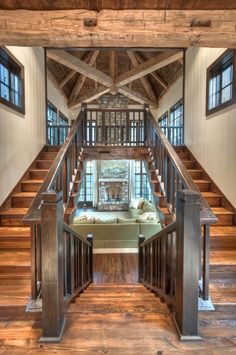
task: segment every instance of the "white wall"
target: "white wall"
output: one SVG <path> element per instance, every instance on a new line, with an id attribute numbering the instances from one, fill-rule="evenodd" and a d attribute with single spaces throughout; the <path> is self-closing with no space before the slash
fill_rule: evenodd
<path id="1" fill-rule="evenodd" d="M 25 73 L 25 115 L 19 113 L 0 103 L 0 205 L 13 188 L 29 166 L 45 143 L 45 92 L 44 69 L 44 51 L 42 48 L 8 47 L 9 51 L 24 65 Z"/>
<path id="2" fill-rule="evenodd" d="M 205 113 L 206 99 L 206 69 L 211 64 L 220 56 L 225 49 L 197 48 L 189 48 L 186 53 L 186 75 L 185 98 L 185 143 L 195 157 L 230 201 L 236 208 L 236 113 L 236 105 L 233 105 L 212 115 L 206 117 Z"/>
<path id="3" fill-rule="evenodd" d="M 180 100 L 183 96 L 183 76 L 181 76 L 171 87 L 167 93 L 160 99 L 158 108 L 156 110 L 152 109 L 152 113 L 155 118 L 158 119 Z"/>
<path id="4" fill-rule="evenodd" d="M 65 97 L 59 92 L 51 82 L 48 78 L 47 83 L 47 97 L 50 102 L 60 111 L 69 119 L 71 118 L 71 110 L 68 109 L 67 105 L 67 101 Z"/>

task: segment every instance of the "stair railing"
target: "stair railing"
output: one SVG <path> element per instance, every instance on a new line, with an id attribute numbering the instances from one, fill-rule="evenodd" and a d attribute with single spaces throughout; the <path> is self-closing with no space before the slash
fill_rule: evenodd
<path id="1" fill-rule="evenodd" d="M 200 221 L 202 228 L 202 238 L 199 237 L 200 248 L 199 249 L 199 264 L 200 274 L 199 286 L 201 290 L 201 297 L 205 300 L 209 300 L 209 256 L 210 234 L 210 225 L 216 222 L 217 219 L 210 208 L 207 201 L 202 196 L 199 190 L 186 169 L 183 163 L 166 137 L 161 128 L 150 112 L 148 108 L 145 109 L 145 123 L 146 127 L 145 131 L 146 135 L 146 144 L 149 148 L 150 159 L 155 170 L 155 174 L 158 178 L 162 192 L 166 199 L 168 206 L 174 220 L 176 218 L 177 192 L 179 190 L 185 190 L 194 191 L 200 194 Z"/>
<path id="2" fill-rule="evenodd" d="M 37 301 L 37 299 L 42 297 L 43 310 L 47 303 L 46 309 L 52 301 L 52 295 L 56 293 L 54 302 L 56 309 L 50 314 L 53 319 L 58 309 L 63 312 L 62 305 L 58 303 L 63 301 L 59 294 L 63 290 L 63 298 L 73 297 L 81 288 L 86 286 L 88 282 L 91 282 L 91 252 L 92 246 L 90 242 L 85 242 L 73 231 L 66 225 L 63 226 L 63 220 L 65 208 L 69 200 L 71 182 L 72 182 L 80 163 L 83 138 L 83 128 L 84 110 L 82 110 L 78 116 L 64 143 L 61 147 L 26 215 L 23 222 L 31 226 L 31 304 Z M 48 279 L 54 284 L 53 292 L 50 297 L 45 296 L 49 287 Z M 44 332 L 44 340 L 51 334 L 49 329 Z M 62 285 L 62 280 L 66 280 L 59 292 L 58 284 Z M 52 327 L 54 334 L 59 334 L 59 331 Z M 62 327 L 57 324 L 58 329 Z M 63 255 L 60 254 L 63 249 Z M 58 265 L 59 258 L 61 260 Z M 82 275 L 78 274 L 82 271 Z M 57 319 L 61 319 L 58 315 Z M 87 261 L 89 257 L 90 262 Z"/>
<path id="3" fill-rule="evenodd" d="M 146 240 L 141 236 L 139 243 L 139 280 L 148 288 L 154 292 L 170 306 L 173 312 L 175 324 L 181 340 L 197 340 L 201 338 L 198 335 L 198 299 L 199 293 L 198 288 L 199 270 L 198 266 L 199 254 L 200 213 L 200 193 L 188 190 L 177 191 L 177 212 L 176 221 L 169 225 L 152 237 Z"/>

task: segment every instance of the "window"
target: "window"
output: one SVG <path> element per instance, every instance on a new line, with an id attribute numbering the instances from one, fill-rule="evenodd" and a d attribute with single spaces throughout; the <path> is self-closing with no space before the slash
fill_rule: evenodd
<path id="1" fill-rule="evenodd" d="M 16 60 L 8 50 L 0 48 L 0 102 L 22 113 L 26 112 L 25 111 L 24 100 L 24 69 L 22 65 Z"/>
<path id="2" fill-rule="evenodd" d="M 165 113 L 160 117 L 158 121 L 161 128 L 164 134 L 168 137 L 168 112 Z"/>
<path id="3" fill-rule="evenodd" d="M 79 202 L 88 203 L 92 205 L 93 199 L 93 170 L 94 170 L 92 161 L 86 161 L 85 166 L 85 173 L 81 184 L 80 193 Z"/>
<path id="4" fill-rule="evenodd" d="M 206 115 L 208 115 L 226 107 L 236 102 L 235 97 L 236 99 L 235 90 L 236 89 L 235 82 L 235 77 L 234 73 L 235 63 L 235 50 L 226 50 L 207 70 L 207 94 L 206 111 Z"/>
<path id="5" fill-rule="evenodd" d="M 144 162 L 140 161 L 135 161 L 134 164 L 134 173 L 135 177 L 134 182 L 134 194 L 135 198 L 143 197 L 144 198 L 148 200 L 151 200 L 152 196 L 151 190 L 148 178 L 145 167 Z"/>
<path id="6" fill-rule="evenodd" d="M 59 145 L 63 144 L 68 134 L 70 126 L 68 124 L 68 120 L 65 115 L 60 112 L 49 100 L 47 103 L 47 114 L 48 136 L 48 144 L 53 145 Z"/>

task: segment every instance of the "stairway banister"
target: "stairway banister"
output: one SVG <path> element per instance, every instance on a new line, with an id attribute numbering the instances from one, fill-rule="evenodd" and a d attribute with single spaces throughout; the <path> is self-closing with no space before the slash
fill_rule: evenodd
<path id="1" fill-rule="evenodd" d="M 86 244 L 90 247 L 91 247 L 91 243 L 90 242 L 86 240 L 81 236 L 73 229 L 67 224 L 65 223 L 63 223 L 63 230 L 64 230 L 71 234 L 77 239 L 84 243 L 85 244 Z"/>
<path id="2" fill-rule="evenodd" d="M 150 238 L 149 238 L 143 242 L 142 242 L 140 246 L 142 247 L 161 237 L 165 234 L 169 233 L 175 230 L 177 226 L 176 221 L 173 222 L 161 230 Z"/>
<path id="3" fill-rule="evenodd" d="M 178 174 L 181 178 L 184 185 L 185 189 L 194 191 L 200 193 L 199 187 L 193 182 L 192 178 L 185 167 L 183 163 L 163 132 L 157 121 L 155 119 L 150 111 L 146 107 L 146 113 L 153 127 L 158 135 L 160 140 L 162 143 Z M 200 214 L 201 224 L 209 224 L 216 223 L 217 219 L 213 213 L 207 201 L 203 198 L 201 194 L 200 195 L 201 207 Z"/>
<path id="4" fill-rule="evenodd" d="M 25 223 L 30 224 L 40 223 L 41 218 L 40 211 L 40 207 L 42 200 L 42 193 L 47 191 L 53 189 L 53 185 L 58 174 L 60 170 L 73 141 L 73 140 L 84 117 L 85 113 L 83 110 L 81 110 L 68 135 L 64 143 L 61 147 L 44 180 L 31 205 L 23 219 Z M 82 140 L 81 143 L 82 146 Z"/>

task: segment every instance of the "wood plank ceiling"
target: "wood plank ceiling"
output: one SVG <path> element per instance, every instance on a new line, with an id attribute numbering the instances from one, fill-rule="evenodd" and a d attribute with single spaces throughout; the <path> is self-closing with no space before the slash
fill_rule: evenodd
<path id="1" fill-rule="evenodd" d="M 158 100 L 167 93 L 170 87 L 183 73 L 183 52 L 179 50 L 139 51 L 123 51 L 105 50 L 85 51 L 75 50 L 47 50 L 48 77 L 63 95 L 67 99 L 68 105 L 72 109 L 80 106 L 83 102 L 90 103 L 97 103 L 98 98 L 105 94 L 109 93 L 113 95 L 119 92 L 129 98 L 129 104 L 135 103 L 148 104 L 154 107 L 158 107 Z"/>

